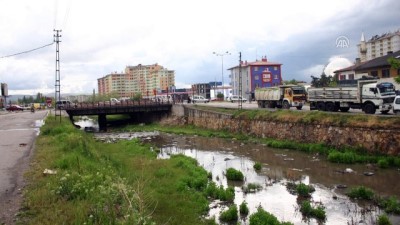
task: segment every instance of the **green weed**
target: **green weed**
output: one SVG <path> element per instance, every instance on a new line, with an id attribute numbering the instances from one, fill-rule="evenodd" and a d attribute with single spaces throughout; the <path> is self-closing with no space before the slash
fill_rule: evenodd
<path id="1" fill-rule="evenodd" d="M 317 219 L 318 220 L 325 221 L 326 219 L 326 215 L 324 207 L 320 206 L 315 207 L 317 208 L 312 207 L 310 201 L 303 201 L 301 204 L 300 208 L 300 212 L 301 212 L 303 216 L 308 217 L 312 217 Z"/>
<path id="2" fill-rule="evenodd" d="M 292 223 L 288 222 L 280 222 L 275 216 L 268 212 L 263 209 L 264 208 L 259 207 L 257 210 L 257 212 L 250 215 L 249 222 L 250 220 L 250 225 L 293 225 Z"/>
<path id="3" fill-rule="evenodd" d="M 233 205 L 229 207 L 226 211 L 223 211 L 220 215 L 219 219 L 224 222 L 233 222 L 238 220 L 238 212 L 237 207 L 234 203 Z"/>
<path id="4" fill-rule="evenodd" d="M 244 201 L 240 204 L 239 209 L 240 215 L 245 216 L 247 216 L 249 213 L 249 209 L 246 202 Z"/>
<path id="5" fill-rule="evenodd" d="M 369 188 L 363 186 L 359 186 L 359 187 L 352 188 L 349 193 L 346 194 L 350 197 L 350 198 L 355 199 L 372 200 L 375 196 L 375 195 L 374 191 Z"/>
<path id="6" fill-rule="evenodd" d="M 255 165 L 254 163 L 253 167 L 256 171 L 260 171 L 262 167 L 262 164 L 259 162 L 255 162 Z"/>
<path id="7" fill-rule="evenodd" d="M 226 171 L 226 176 L 228 180 L 237 181 L 242 181 L 244 180 L 244 176 L 242 172 L 233 168 L 228 168 Z"/>

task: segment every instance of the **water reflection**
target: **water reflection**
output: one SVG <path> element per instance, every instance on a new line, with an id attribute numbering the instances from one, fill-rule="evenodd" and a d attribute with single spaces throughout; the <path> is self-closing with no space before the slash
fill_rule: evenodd
<path id="1" fill-rule="evenodd" d="M 79 128 L 89 132 L 98 132 L 99 130 L 99 126 L 97 121 L 93 119 L 86 116 L 80 116 L 78 120 L 74 121 L 74 124 L 79 127 Z"/>
<path id="2" fill-rule="evenodd" d="M 333 164 L 326 161 L 318 155 L 312 155 L 294 151 L 274 149 L 258 144 L 245 143 L 235 140 L 226 140 L 215 138 L 192 137 L 162 134 L 148 141 L 156 144 L 160 149 L 159 158 L 167 158 L 173 154 L 183 154 L 195 158 L 207 171 L 212 172 L 214 182 L 224 186 L 235 185 L 235 204 L 240 205 L 243 201 L 247 202 L 251 213 L 255 212 L 259 205 L 276 216 L 280 221 L 289 221 L 295 224 L 319 224 L 315 219 L 305 220 L 299 211 L 299 206 L 297 196 L 289 193 L 286 187 L 287 182 L 300 182 L 313 185 L 316 190 L 312 195 L 311 201 L 322 204 L 325 208 L 327 219 L 324 224 L 375 224 L 376 216 L 382 213 L 379 208 L 368 204 L 363 205 L 350 201 L 344 193 L 349 190 L 337 187 L 351 187 L 363 185 L 372 188 L 378 195 L 393 195 L 399 198 L 400 194 L 400 182 L 393 182 L 400 178 L 399 170 L 383 170 L 366 165 L 351 165 Z M 224 174 L 226 169 L 231 167 L 242 171 L 246 178 L 244 182 L 238 183 L 228 183 Z M 246 193 L 242 191 L 242 186 L 249 183 L 255 183 L 262 186 L 262 190 L 254 193 Z M 218 203 L 216 207 L 212 207 L 209 216 L 218 216 L 221 210 L 225 210 L 227 206 Z M 256 172 L 253 167 L 255 161 L 262 163 L 264 167 L 260 172 Z M 374 176 L 365 176 L 364 172 L 374 170 Z M 391 221 L 399 222 L 399 217 L 391 217 Z M 247 220 L 241 220 L 242 224 L 248 224 Z"/>

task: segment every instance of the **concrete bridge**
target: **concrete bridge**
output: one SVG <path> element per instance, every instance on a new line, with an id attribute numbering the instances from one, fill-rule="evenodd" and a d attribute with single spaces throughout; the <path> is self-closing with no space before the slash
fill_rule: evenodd
<path id="1" fill-rule="evenodd" d="M 138 121 L 145 120 L 151 117 L 164 115 L 170 113 L 173 103 L 172 101 L 155 101 L 144 99 L 145 100 L 131 101 L 123 101 L 119 103 L 106 102 L 88 103 L 82 103 L 72 104 L 66 105 L 63 109 L 67 112 L 72 122 L 74 116 L 83 116 L 96 115 L 98 116 L 99 128 L 102 132 L 107 130 L 107 115 L 124 114 L 130 115 L 131 118 L 136 118 Z"/>

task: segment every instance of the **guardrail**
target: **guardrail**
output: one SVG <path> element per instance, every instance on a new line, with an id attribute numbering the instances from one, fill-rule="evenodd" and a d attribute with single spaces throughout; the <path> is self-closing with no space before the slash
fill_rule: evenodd
<path id="1" fill-rule="evenodd" d="M 106 108 L 112 108 L 141 106 L 153 106 L 166 105 L 170 105 L 174 104 L 174 102 L 170 100 L 158 99 L 160 100 L 146 99 L 143 99 L 139 100 L 126 100 L 118 102 L 104 101 L 106 102 L 92 102 L 70 103 L 59 108 L 61 109 L 69 110 L 78 109 L 87 109 Z"/>

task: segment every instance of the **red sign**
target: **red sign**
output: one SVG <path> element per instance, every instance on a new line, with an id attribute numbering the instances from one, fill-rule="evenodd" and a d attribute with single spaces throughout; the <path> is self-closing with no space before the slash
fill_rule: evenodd
<path id="1" fill-rule="evenodd" d="M 265 83 L 270 83 L 271 81 L 271 73 L 263 73 L 262 76 L 262 81 Z"/>

